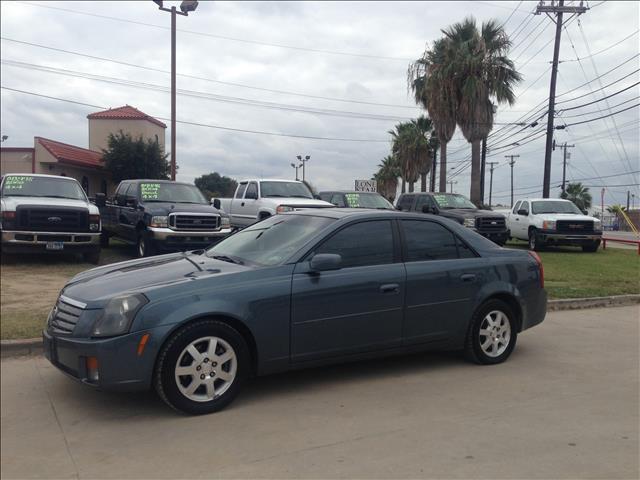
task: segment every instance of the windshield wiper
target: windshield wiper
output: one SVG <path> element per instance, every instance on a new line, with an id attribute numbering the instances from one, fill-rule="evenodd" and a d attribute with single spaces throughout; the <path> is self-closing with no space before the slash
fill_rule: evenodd
<path id="1" fill-rule="evenodd" d="M 32 195 L 33 197 L 48 198 L 58 198 L 65 199 L 80 200 L 84 200 L 78 198 L 62 196 L 58 195 Z"/>
<path id="2" fill-rule="evenodd" d="M 274 194 L 271 194 L 267 195 L 263 195 L 263 197 L 282 197 L 286 198 L 286 196 L 284 195 Z"/>
<path id="3" fill-rule="evenodd" d="M 306 196 L 302 195 L 290 195 L 291 198 L 301 198 L 310 199 L 311 197 Z"/>
<path id="4" fill-rule="evenodd" d="M 228 256 L 222 255 L 215 255 L 211 258 L 218 260 L 224 261 L 230 263 L 236 264 L 243 265 L 244 263 L 238 260 Z"/>

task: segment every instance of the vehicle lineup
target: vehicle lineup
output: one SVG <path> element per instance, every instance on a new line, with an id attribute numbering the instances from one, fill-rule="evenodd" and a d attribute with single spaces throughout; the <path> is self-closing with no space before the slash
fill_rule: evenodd
<path id="1" fill-rule="evenodd" d="M 601 223 L 599 219 L 583 214 L 572 201 L 560 199 L 553 199 L 533 198 L 531 199 L 521 199 L 516 202 L 508 215 L 508 224 L 513 238 L 528 241 L 530 250 L 540 250 L 549 245 L 557 246 L 566 245 L 581 246 L 584 252 L 596 252 L 601 242 L 602 234 Z"/>
<path id="2" fill-rule="evenodd" d="M 418 193 L 402 193 L 396 203 L 397 210 L 403 211 L 425 213 L 437 215 L 454 220 L 466 227 L 471 229 L 502 246 L 506 243 L 510 236 L 505 216 L 499 213 L 488 210 L 478 209 L 472 202 L 462 195 L 451 193 L 433 193 L 422 192 Z"/>
<path id="3" fill-rule="evenodd" d="M 200 191 L 192 184 L 173 182 L 165 180 L 127 180 L 121 182 L 116 189 L 114 198 L 108 201 L 103 194 L 96 195 L 96 201 L 103 219 L 102 246 L 108 246 L 109 238 L 117 238 L 135 245 L 138 257 L 152 256 L 158 252 L 205 248 L 231 234 L 228 218 L 210 206 Z"/>
<path id="4" fill-rule="evenodd" d="M 303 182 L 298 181 L 271 179 L 266 180 L 253 179 L 240 181 L 232 198 L 214 198 L 211 202 L 213 206 L 229 215 L 232 226 L 242 228 L 274 215 L 291 211 L 300 208 L 321 208 L 334 207 L 331 203 L 320 200 L 314 198 L 312 193 Z"/>
<path id="5" fill-rule="evenodd" d="M 2 251 L 6 253 L 27 253 L 36 252 L 59 253 L 81 253 L 86 261 L 97 264 L 100 256 L 100 241 L 101 221 L 98 208 L 90 203 L 78 180 L 62 176 L 35 174 L 6 174 L 0 183 L 0 227 L 2 246 Z"/>
<path id="6" fill-rule="evenodd" d="M 315 208 L 274 215 L 233 234 L 208 249 L 133 260 L 95 268 L 76 275 L 66 284 L 49 316 L 43 336 L 45 354 L 54 366 L 85 385 L 104 390 L 145 390 L 153 387 L 168 406 L 194 415 L 218 411 L 233 400 L 248 377 L 322 365 L 425 350 L 462 350 L 469 360 L 485 365 L 504 362 L 514 350 L 519 333 L 544 321 L 547 301 L 542 264 L 536 253 L 500 247 L 461 224 L 441 216 L 355 208 Z"/>

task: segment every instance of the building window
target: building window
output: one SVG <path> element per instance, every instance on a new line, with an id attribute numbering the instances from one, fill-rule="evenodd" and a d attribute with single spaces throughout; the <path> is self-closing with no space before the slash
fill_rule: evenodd
<path id="1" fill-rule="evenodd" d="M 89 194 L 89 181 L 87 176 L 83 176 L 81 182 L 82 187 L 87 195 Z"/>
<path id="2" fill-rule="evenodd" d="M 102 179 L 101 182 L 101 192 L 105 194 L 106 196 L 107 192 L 107 183 L 105 179 Z"/>

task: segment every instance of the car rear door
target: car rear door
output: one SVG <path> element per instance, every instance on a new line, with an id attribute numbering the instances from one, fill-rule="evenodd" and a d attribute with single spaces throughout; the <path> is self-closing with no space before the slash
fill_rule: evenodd
<path id="1" fill-rule="evenodd" d="M 327 358 L 397 346 L 401 345 L 405 276 L 404 267 L 400 261 L 397 231 L 392 220 L 370 220 L 347 225 L 318 246 L 301 262 L 296 266 L 292 282 L 292 328 L 291 357 L 293 362 Z M 308 261 L 316 253 L 333 253 L 342 255 L 343 263 L 341 270 L 317 272 L 309 272 Z"/>

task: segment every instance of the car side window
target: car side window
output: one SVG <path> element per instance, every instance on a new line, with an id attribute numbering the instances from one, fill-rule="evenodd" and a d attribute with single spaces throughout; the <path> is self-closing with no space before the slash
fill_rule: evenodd
<path id="1" fill-rule="evenodd" d="M 135 202 L 137 198 L 137 194 L 138 186 L 137 184 L 132 183 L 126 191 L 125 196 L 125 204 L 128 206 L 132 206 L 134 202 Z"/>
<path id="2" fill-rule="evenodd" d="M 523 201 L 519 208 L 521 210 L 525 210 L 528 214 L 529 212 L 529 203 L 527 201 Z"/>
<path id="3" fill-rule="evenodd" d="M 331 193 L 321 193 L 319 196 L 321 200 L 329 202 L 332 195 Z"/>
<path id="4" fill-rule="evenodd" d="M 433 206 L 433 204 L 430 196 L 428 195 L 418 195 L 417 198 L 415 207 L 415 211 L 419 212 L 423 212 L 422 211 L 423 206 Z"/>
<path id="5" fill-rule="evenodd" d="M 247 187 L 247 183 L 245 182 L 244 182 L 239 185 L 239 186 L 236 193 L 235 198 L 239 198 L 237 199 L 243 198 L 244 193 Z"/>
<path id="6" fill-rule="evenodd" d="M 459 258 L 464 258 L 462 259 L 471 258 L 476 258 L 478 255 L 465 243 L 457 237 L 456 238 L 458 249 L 458 254 Z"/>
<path id="7" fill-rule="evenodd" d="M 519 207 L 522 202 L 523 201 L 517 201 L 513 208 L 512 213 L 517 214 Z"/>
<path id="8" fill-rule="evenodd" d="M 406 246 L 406 261 L 409 262 L 433 260 L 438 260 L 455 259 L 459 258 L 458 252 L 457 239 L 453 233 L 441 225 L 437 223 L 429 221 L 411 220 L 402 220 L 402 224 Z"/>
<path id="9" fill-rule="evenodd" d="M 258 190 L 256 182 L 252 182 L 248 184 L 245 195 L 244 199 L 257 199 L 258 197 Z"/>
<path id="10" fill-rule="evenodd" d="M 400 200 L 398 204 L 399 209 L 403 211 L 411 211 L 414 199 L 414 195 L 403 195 L 400 199 Z"/>
<path id="11" fill-rule="evenodd" d="M 323 253 L 338 254 L 342 256 L 342 268 L 387 264 L 394 263 L 394 251 L 392 227 L 391 221 L 385 220 L 361 222 L 344 228 L 331 237 L 314 251 L 317 254 Z"/>
<path id="12" fill-rule="evenodd" d="M 129 183 L 121 183 L 118 188 L 115 195 L 115 200 L 116 204 L 120 206 L 124 206 L 125 204 L 125 196 L 127 191 L 131 184 Z"/>
<path id="13" fill-rule="evenodd" d="M 346 205 L 342 194 L 334 194 L 331 199 L 330 202 L 331 203 L 338 207 L 346 207 Z"/>

